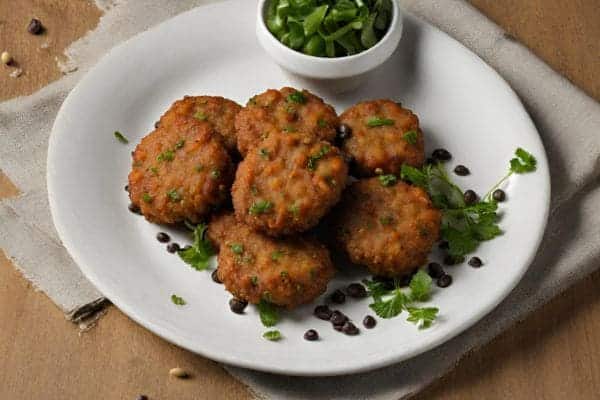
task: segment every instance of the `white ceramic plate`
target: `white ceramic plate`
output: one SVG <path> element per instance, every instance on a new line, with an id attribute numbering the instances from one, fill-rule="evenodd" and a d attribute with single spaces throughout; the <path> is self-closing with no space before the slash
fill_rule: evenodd
<path id="1" fill-rule="evenodd" d="M 411 17 L 406 19 L 405 32 L 399 48 L 362 89 L 343 96 L 333 96 L 311 86 L 340 112 L 359 100 L 383 97 L 397 99 L 419 114 L 429 150 L 440 146 L 451 150 L 455 161 L 468 165 L 473 174 L 456 181 L 483 194 L 504 173 L 516 147 L 521 146 L 534 154 L 540 163 L 536 173 L 512 177 L 507 185 L 508 201 L 502 204 L 504 235 L 481 246 L 477 253 L 486 264 L 478 270 L 465 265 L 448 268 L 455 281 L 448 289 L 436 289 L 431 302 L 440 308 L 439 320 L 429 329 L 420 331 L 402 317 L 378 321 L 377 327 L 352 338 L 334 331 L 328 323 L 311 316 L 312 304 L 286 315 L 277 327 L 286 338 L 278 343 L 262 339 L 263 328 L 253 306 L 242 316 L 230 313 L 227 303 L 230 295 L 211 281 L 210 272 L 197 272 L 166 251 L 154 238 L 157 231 L 169 231 L 177 242 L 185 243 L 190 239 L 177 232 L 149 223 L 127 211 L 128 198 L 124 188 L 130 166 L 130 152 L 172 102 L 187 94 L 218 94 L 243 103 L 252 95 L 270 88 L 300 84 L 284 74 L 259 48 L 254 37 L 255 1 L 231 1 L 198 8 L 168 21 L 113 49 L 92 69 L 66 99 L 55 122 L 49 146 L 47 179 L 50 203 L 55 225 L 67 249 L 90 281 L 127 315 L 158 335 L 189 350 L 228 364 L 278 373 L 302 375 L 333 375 L 364 371 L 401 361 L 441 344 L 469 327 L 491 310 L 511 291 L 528 267 L 541 239 L 546 221 L 550 191 L 548 167 L 544 149 L 533 124 L 516 95 L 494 71 L 463 46 L 426 23 Z M 358 324 L 369 311 L 368 300 L 349 301 L 340 308 Z M 339 273 L 328 291 L 367 275 L 363 271 Z M 303 334 L 310 327 L 318 330 L 322 340 L 315 342 L 304 341 Z M 112 135 L 117 129 L 130 138 L 130 145 L 119 144 Z M 175 306 L 169 299 L 175 292 L 189 303 L 183 307 Z"/>

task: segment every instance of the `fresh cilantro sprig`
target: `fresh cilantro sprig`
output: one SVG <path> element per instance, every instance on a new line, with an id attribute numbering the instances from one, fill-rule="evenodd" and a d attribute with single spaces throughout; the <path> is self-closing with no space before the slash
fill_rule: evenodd
<path id="1" fill-rule="evenodd" d="M 435 319 L 439 310 L 434 307 L 416 307 L 415 303 L 429 300 L 431 293 L 432 280 L 426 272 L 419 270 L 412 278 L 409 284 L 409 291 L 401 289 L 397 283 L 394 288 L 389 291 L 382 282 L 378 282 L 366 280 L 364 282 L 367 287 L 369 295 L 373 298 L 374 302 L 368 306 L 380 317 L 387 319 L 400 315 L 403 311 L 407 311 L 409 315 L 407 321 L 418 324 L 420 329 L 428 328 Z"/>
<path id="2" fill-rule="evenodd" d="M 206 237 L 207 224 L 202 223 L 195 226 L 188 225 L 193 231 L 194 240 L 192 246 L 178 251 L 179 257 L 193 268 L 199 271 L 208 269 L 210 257 L 215 254 L 214 250 L 209 240 Z"/>
<path id="3" fill-rule="evenodd" d="M 263 299 L 257 306 L 262 324 L 266 327 L 271 327 L 277 324 L 279 320 L 279 313 L 277 307 L 273 304 Z"/>
<path id="4" fill-rule="evenodd" d="M 521 148 L 517 148 L 515 152 L 515 157 L 510 160 L 510 164 L 508 173 L 493 186 L 483 198 L 490 201 L 492 194 L 497 188 L 514 174 L 522 174 L 536 171 L 537 165 L 537 161 L 535 157 L 530 153 Z"/>

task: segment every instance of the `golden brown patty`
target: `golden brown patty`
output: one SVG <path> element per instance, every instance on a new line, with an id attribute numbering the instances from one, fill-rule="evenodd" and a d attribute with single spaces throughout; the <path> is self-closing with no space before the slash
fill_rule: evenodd
<path id="1" fill-rule="evenodd" d="M 186 220 L 196 223 L 211 210 L 221 204 L 227 197 L 233 173 L 231 160 L 218 135 L 213 132 L 209 124 L 183 117 L 164 119 L 158 128 L 142 139 L 133 153 L 133 165 L 129 177 L 129 193 L 132 203 L 140 207 L 142 213 L 149 221 L 168 224 Z"/>
<path id="2" fill-rule="evenodd" d="M 335 138 L 338 124 L 338 118 L 333 107 L 327 104 L 320 98 L 305 90 L 300 92 L 293 88 L 285 87 L 280 90 L 270 89 L 263 93 L 251 98 L 246 106 L 238 113 L 235 123 L 237 134 L 237 145 L 241 154 L 245 155 L 251 147 L 255 146 L 263 139 L 273 133 L 277 133 L 281 131 L 291 131 L 305 133 L 320 139 L 331 141 Z"/>
<path id="3" fill-rule="evenodd" d="M 264 235 L 237 221 L 232 214 L 217 216 L 209 225 L 208 236 L 219 248 L 218 261 L 218 275 L 228 291 L 238 298 L 256 304 L 263 299 L 272 303 L 290 308 L 310 302 L 324 292 L 335 271 L 326 248 L 314 240 L 300 236 L 277 239 Z"/>
<path id="4" fill-rule="evenodd" d="M 423 135 L 419 127 L 419 121 L 416 115 L 391 100 L 375 100 L 362 102 L 345 111 L 340 117 L 340 122 L 350 127 L 351 131 L 350 137 L 345 140 L 342 146 L 342 150 L 353 158 L 354 162 L 353 167 L 357 175 L 366 177 L 376 175 L 376 169 L 381 169 L 381 173 L 389 173 L 398 174 L 402 165 L 421 166 L 424 161 L 424 144 Z"/>
<path id="5" fill-rule="evenodd" d="M 232 190 L 232 196 L 236 217 L 240 221 L 273 236 L 304 231 L 316 225 L 321 217 L 338 201 L 346 183 L 348 170 L 347 165 L 339 150 L 327 142 L 299 134 L 289 133 L 273 133 L 247 154 L 245 159 L 239 164 Z"/>
<path id="6" fill-rule="evenodd" d="M 367 266 L 373 274 L 384 276 L 396 276 L 404 274 L 424 264 L 433 245 L 438 239 L 441 220 L 441 212 L 433 206 L 426 192 L 420 188 L 399 182 L 392 186 L 384 187 L 377 177 L 354 182 L 345 193 L 334 218 L 334 226 L 338 243 L 354 263 Z"/>
<path id="7" fill-rule="evenodd" d="M 181 118 L 193 118 L 199 121 L 205 121 L 210 124 L 217 133 L 222 136 L 226 148 L 230 151 L 236 151 L 235 117 L 242 107 L 235 102 L 222 97 L 214 96 L 185 96 L 183 99 L 176 101 L 166 113 L 161 118 L 159 123 L 168 125 Z"/>

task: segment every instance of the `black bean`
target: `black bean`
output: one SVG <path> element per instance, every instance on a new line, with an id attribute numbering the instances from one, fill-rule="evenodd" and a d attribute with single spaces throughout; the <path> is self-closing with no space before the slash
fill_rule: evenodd
<path id="1" fill-rule="evenodd" d="M 330 319 L 333 325 L 343 325 L 347 320 L 348 322 L 348 317 L 344 315 L 344 314 L 337 310 L 336 310 L 332 312 Z"/>
<path id="2" fill-rule="evenodd" d="M 363 320 L 363 325 L 366 327 L 364 328 L 370 329 L 374 328 L 376 324 L 376 319 L 373 317 L 369 315 L 366 315 Z"/>
<path id="3" fill-rule="evenodd" d="M 211 273 L 211 277 L 214 282 L 218 284 L 222 284 L 222 282 L 219 277 L 218 274 L 218 269 L 216 269 Z"/>
<path id="4" fill-rule="evenodd" d="M 437 279 L 443 275 L 444 275 L 444 271 L 442 266 L 438 263 L 437 262 L 433 262 L 428 264 L 428 272 L 432 279 Z"/>
<path id="5" fill-rule="evenodd" d="M 27 31 L 32 34 L 35 35 L 42 33 L 43 29 L 43 28 L 42 24 L 40 20 L 33 18 L 30 22 L 27 27 Z"/>
<path id="6" fill-rule="evenodd" d="M 351 283 L 346 289 L 346 291 L 349 296 L 355 298 L 362 298 L 367 297 L 367 292 L 365 288 L 362 284 L 358 283 Z"/>
<path id="7" fill-rule="evenodd" d="M 141 211 L 139 207 L 136 205 L 132 203 L 131 202 L 128 206 L 129 211 L 133 213 L 141 215 Z"/>
<path id="8" fill-rule="evenodd" d="M 172 242 L 174 243 L 169 243 L 166 248 L 169 253 L 175 253 L 180 250 L 180 247 L 178 243 Z"/>
<path id="9" fill-rule="evenodd" d="M 496 189 L 492 194 L 493 199 L 498 202 L 502 202 L 505 201 L 506 197 L 506 193 L 501 189 Z"/>
<path id="10" fill-rule="evenodd" d="M 341 123 L 343 124 L 340 124 L 337 130 L 338 136 L 337 134 L 337 139 L 342 140 L 342 141 L 347 139 L 351 136 L 352 132 L 352 129 L 346 124 Z"/>
<path id="11" fill-rule="evenodd" d="M 475 256 L 471 258 L 470 259 L 468 262 L 469 265 L 475 268 L 478 268 L 482 266 L 483 265 L 482 260 L 478 257 Z"/>
<path id="12" fill-rule="evenodd" d="M 231 311 L 237 314 L 242 314 L 248 304 L 246 301 L 235 298 L 231 298 L 233 299 L 230 299 L 229 304 Z"/>
<path id="13" fill-rule="evenodd" d="M 342 331 L 346 334 L 349 335 L 355 335 L 359 334 L 359 330 L 352 322 L 348 321 L 343 325 Z"/>
<path id="14" fill-rule="evenodd" d="M 430 165 L 436 164 L 437 163 L 436 159 L 435 159 L 432 157 L 427 157 L 425 161 L 425 164 Z"/>
<path id="15" fill-rule="evenodd" d="M 330 319 L 332 315 L 332 310 L 326 305 L 320 305 L 316 307 L 315 306 L 314 312 L 313 312 L 316 317 L 323 320 L 330 320 Z"/>
<path id="16" fill-rule="evenodd" d="M 129 192 L 129 185 L 125 185 L 124 189 L 125 189 L 126 192 Z"/>
<path id="17" fill-rule="evenodd" d="M 160 121 L 156 121 L 154 125 L 155 128 L 159 128 L 160 126 Z"/>
<path id="18" fill-rule="evenodd" d="M 446 241 L 444 240 L 439 242 L 438 247 L 441 249 L 448 249 L 449 247 L 449 243 Z"/>
<path id="19" fill-rule="evenodd" d="M 337 331 L 342 331 L 343 329 L 343 325 L 333 325 L 333 328 Z"/>
<path id="20" fill-rule="evenodd" d="M 465 191 L 463 196 L 464 198 L 464 200 L 467 205 L 471 205 L 477 202 L 478 198 L 478 196 L 475 191 L 474 191 L 470 189 L 466 191 Z"/>
<path id="21" fill-rule="evenodd" d="M 148 400 L 148 397 L 145 395 L 140 395 L 135 399 L 138 400 Z"/>
<path id="22" fill-rule="evenodd" d="M 465 176 L 470 174 L 470 171 L 466 166 L 462 165 L 457 165 L 454 169 L 455 174 L 459 175 L 460 176 Z"/>
<path id="23" fill-rule="evenodd" d="M 452 157 L 451 153 L 445 149 L 441 148 L 439 149 L 435 149 L 432 153 L 432 157 L 437 160 L 440 161 L 444 162 L 445 161 L 449 161 Z"/>
<path id="24" fill-rule="evenodd" d="M 449 254 L 445 256 L 443 262 L 447 265 L 454 265 L 462 263 L 464 261 L 464 257 L 462 256 L 453 256 Z"/>
<path id="25" fill-rule="evenodd" d="M 313 329 L 310 329 L 306 331 L 304 335 L 304 339 L 310 341 L 314 341 L 318 340 L 319 336 L 317 331 Z"/>
<path id="26" fill-rule="evenodd" d="M 445 288 L 451 285 L 452 281 L 452 279 L 451 275 L 445 274 L 438 278 L 437 281 L 437 286 L 441 288 Z"/>
<path id="27" fill-rule="evenodd" d="M 330 298 L 333 303 L 339 304 L 343 304 L 345 301 L 345 295 L 342 291 L 338 289 L 339 290 L 334 291 Z"/>
<path id="28" fill-rule="evenodd" d="M 164 243 L 166 243 L 170 241 L 170 237 L 167 233 L 163 232 L 159 232 L 158 234 L 157 232 L 156 238 L 159 242 Z"/>

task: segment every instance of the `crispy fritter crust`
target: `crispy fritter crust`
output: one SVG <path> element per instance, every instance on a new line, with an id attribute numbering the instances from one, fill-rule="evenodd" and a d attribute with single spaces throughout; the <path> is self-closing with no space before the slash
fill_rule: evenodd
<path id="1" fill-rule="evenodd" d="M 184 117 L 170 118 L 163 118 L 159 127 L 142 139 L 134 151 L 132 169 L 129 175 L 129 193 L 132 203 L 138 206 L 146 219 L 152 222 L 170 224 L 186 220 L 197 223 L 213 209 L 221 205 L 228 196 L 228 192 L 233 176 L 233 169 L 231 160 L 219 137 L 207 122 L 203 122 Z"/>
<path id="2" fill-rule="evenodd" d="M 419 127 L 418 117 L 409 110 L 390 100 L 374 100 L 359 103 L 345 111 L 340 117 L 340 122 L 349 126 L 352 131 L 350 137 L 343 142 L 342 150 L 353 158 L 352 174 L 365 177 L 374 176 L 378 167 L 384 173 L 398 174 L 403 163 L 417 167 L 422 165 L 424 161 L 424 143 L 423 134 Z M 393 125 L 370 127 L 366 124 L 372 118 L 389 119 L 393 121 Z M 412 143 L 403 135 L 412 130 L 416 133 L 416 143 Z"/>
<path id="3" fill-rule="evenodd" d="M 218 263 L 218 275 L 227 290 L 237 298 L 256 304 L 263 299 L 274 304 L 291 308 L 312 301 L 324 292 L 335 271 L 326 248 L 311 238 L 298 236 L 276 239 L 255 231 L 246 225 L 237 222 L 232 213 L 214 218 L 208 228 L 208 237 L 219 248 Z"/>
<path id="4" fill-rule="evenodd" d="M 441 218 L 441 212 L 435 208 L 426 192 L 420 188 L 401 182 L 385 188 L 376 177 L 354 182 L 345 193 L 336 211 L 333 221 L 337 243 L 347 254 L 352 262 L 367 266 L 373 274 L 391 277 L 406 274 L 425 263 L 433 245 L 439 237 Z"/>
<path id="5" fill-rule="evenodd" d="M 237 114 L 241 109 L 240 105 L 233 101 L 219 96 L 185 96 L 183 99 L 176 101 L 166 113 L 161 118 L 159 123 L 169 125 L 182 118 L 193 118 L 199 121 L 205 121 L 209 123 L 216 132 L 221 136 L 228 151 L 232 152 L 236 152 L 236 145 L 235 118 Z"/>
<path id="6" fill-rule="evenodd" d="M 235 122 L 238 149 L 243 156 L 253 147 L 270 134 L 285 131 L 292 131 L 304 133 L 317 138 L 328 141 L 333 141 L 336 135 L 336 129 L 339 123 L 337 115 L 333 107 L 323 102 L 323 100 L 306 90 L 301 91 L 304 101 L 300 102 L 292 100 L 297 90 L 289 87 L 285 87 L 280 90 L 270 89 L 263 93 L 251 98 L 246 106 L 238 113 Z"/>
<path id="7" fill-rule="evenodd" d="M 278 132 L 271 135 L 248 153 L 245 159 L 239 164 L 232 190 L 232 198 L 236 216 L 239 221 L 272 236 L 302 232 L 316 225 L 319 221 L 339 199 L 347 181 L 348 167 L 339 150 L 327 142 L 299 134 Z"/>

